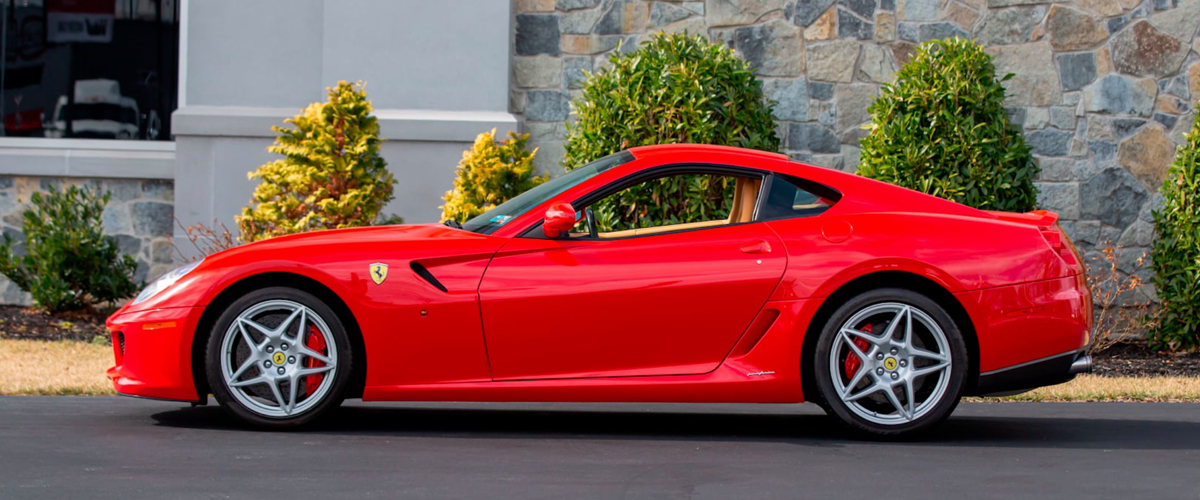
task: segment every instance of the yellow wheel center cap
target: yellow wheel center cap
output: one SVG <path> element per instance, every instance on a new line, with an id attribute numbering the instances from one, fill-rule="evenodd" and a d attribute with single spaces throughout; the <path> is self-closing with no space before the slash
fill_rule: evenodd
<path id="1" fill-rule="evenodd" d="M 884 360 L 884 365 L 885 369 L 890 370 L 894 370 L 897 366 L 897 359 L 893 357 L 889 357 Z"/>
<path id="2" fill-rule="evenodd" d="M 273 362 L 278 365 L 283 365 L 286 360 L 286 355 L 282 352 L 276 352 L 273 354 L 272 359 Z"/>

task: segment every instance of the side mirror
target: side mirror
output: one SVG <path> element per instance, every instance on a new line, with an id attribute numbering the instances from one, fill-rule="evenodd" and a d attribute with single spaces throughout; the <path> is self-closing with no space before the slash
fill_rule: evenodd
<path id="1" fill-rule="evenodd" d="M 545 235 L 550 238 L 557 238 L 563 234 L 568 232 L 573 228 L 576 223 L 576 211 L 570 203 L 555 203 L 549 207 L 545 213 L 544 220 L 542 228 Z"/>

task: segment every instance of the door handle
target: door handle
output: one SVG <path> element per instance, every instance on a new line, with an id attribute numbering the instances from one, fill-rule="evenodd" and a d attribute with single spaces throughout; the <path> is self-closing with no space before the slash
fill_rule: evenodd
<path id="1" fill-rule="evenodd" d="M 763 240 L 759 240 L 759 241 L 742 246 L 740 249 L 743 253 L 752 254 L 762 254 L 771 252 L 771 247 L 769 243 Z"/>

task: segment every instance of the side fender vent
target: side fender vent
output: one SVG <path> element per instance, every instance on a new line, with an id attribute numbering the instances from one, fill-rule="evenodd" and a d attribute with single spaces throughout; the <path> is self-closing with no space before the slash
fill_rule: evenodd
<path id="1" fill-rule="evenodd" d="M 410 263 L 411 269 L 419 276 L 436 288 L 443 292 L 448 293 L 448 289 L 434 277 L 430 271 L 418 262 L 414 261 Z"/>
<path id="2" fill-rule="evenodd" d="M 753 349 L 779 317 L 780 311 L 773 309 L 764 309 L 752 323 L 728 357 L 732 358 L 744 355 L 748 353 Z"/>

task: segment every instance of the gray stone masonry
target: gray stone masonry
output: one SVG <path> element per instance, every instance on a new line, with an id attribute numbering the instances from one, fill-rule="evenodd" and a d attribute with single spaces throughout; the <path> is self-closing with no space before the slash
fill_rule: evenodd
<path id="1" fill-rule="evenodd" d="M 1148 276 L 1148 268 L 1135 268 L 1136 257 L 1147 251 L 1152 237 L 1151 211 L 1162 202 L 1157 192 L 1176 149 L 1192 125 L 1200 88 L 1200 0 L 718 0 L 690 1 L 608 0 L 514 0 L 514 59 L 510 111 L 523 116 L 525 130 L 532 133 L 531 145 L 540 148 L 536 163 L 540 170 L 560 173 L 566 129 L 561 120 L 571 120 L 565 100 L 576 97 L 585 73 L 601 70 L 619 42 L 625 50 L 656 32 L 689 32 L 728 44 L 753 64 L 769 98 L 776 102 L 774 114 L 786 153 L 797 161 L 853 172 L 857 167 L 867 106 L 921 42 L 955 36 L 974 38 L 986 47 L 1001 74 L 1015 74 L 1006 84 L 1010 117 L 1023 128 L 1041 166 L 1039 206 L 1060 213 L 1063 227 L 1090 260 L 1107 241 L 1119 247 L 1122 272 Z M 1155 293 L 1148 287 L 1136 300 L 1151 300 Z"/>

